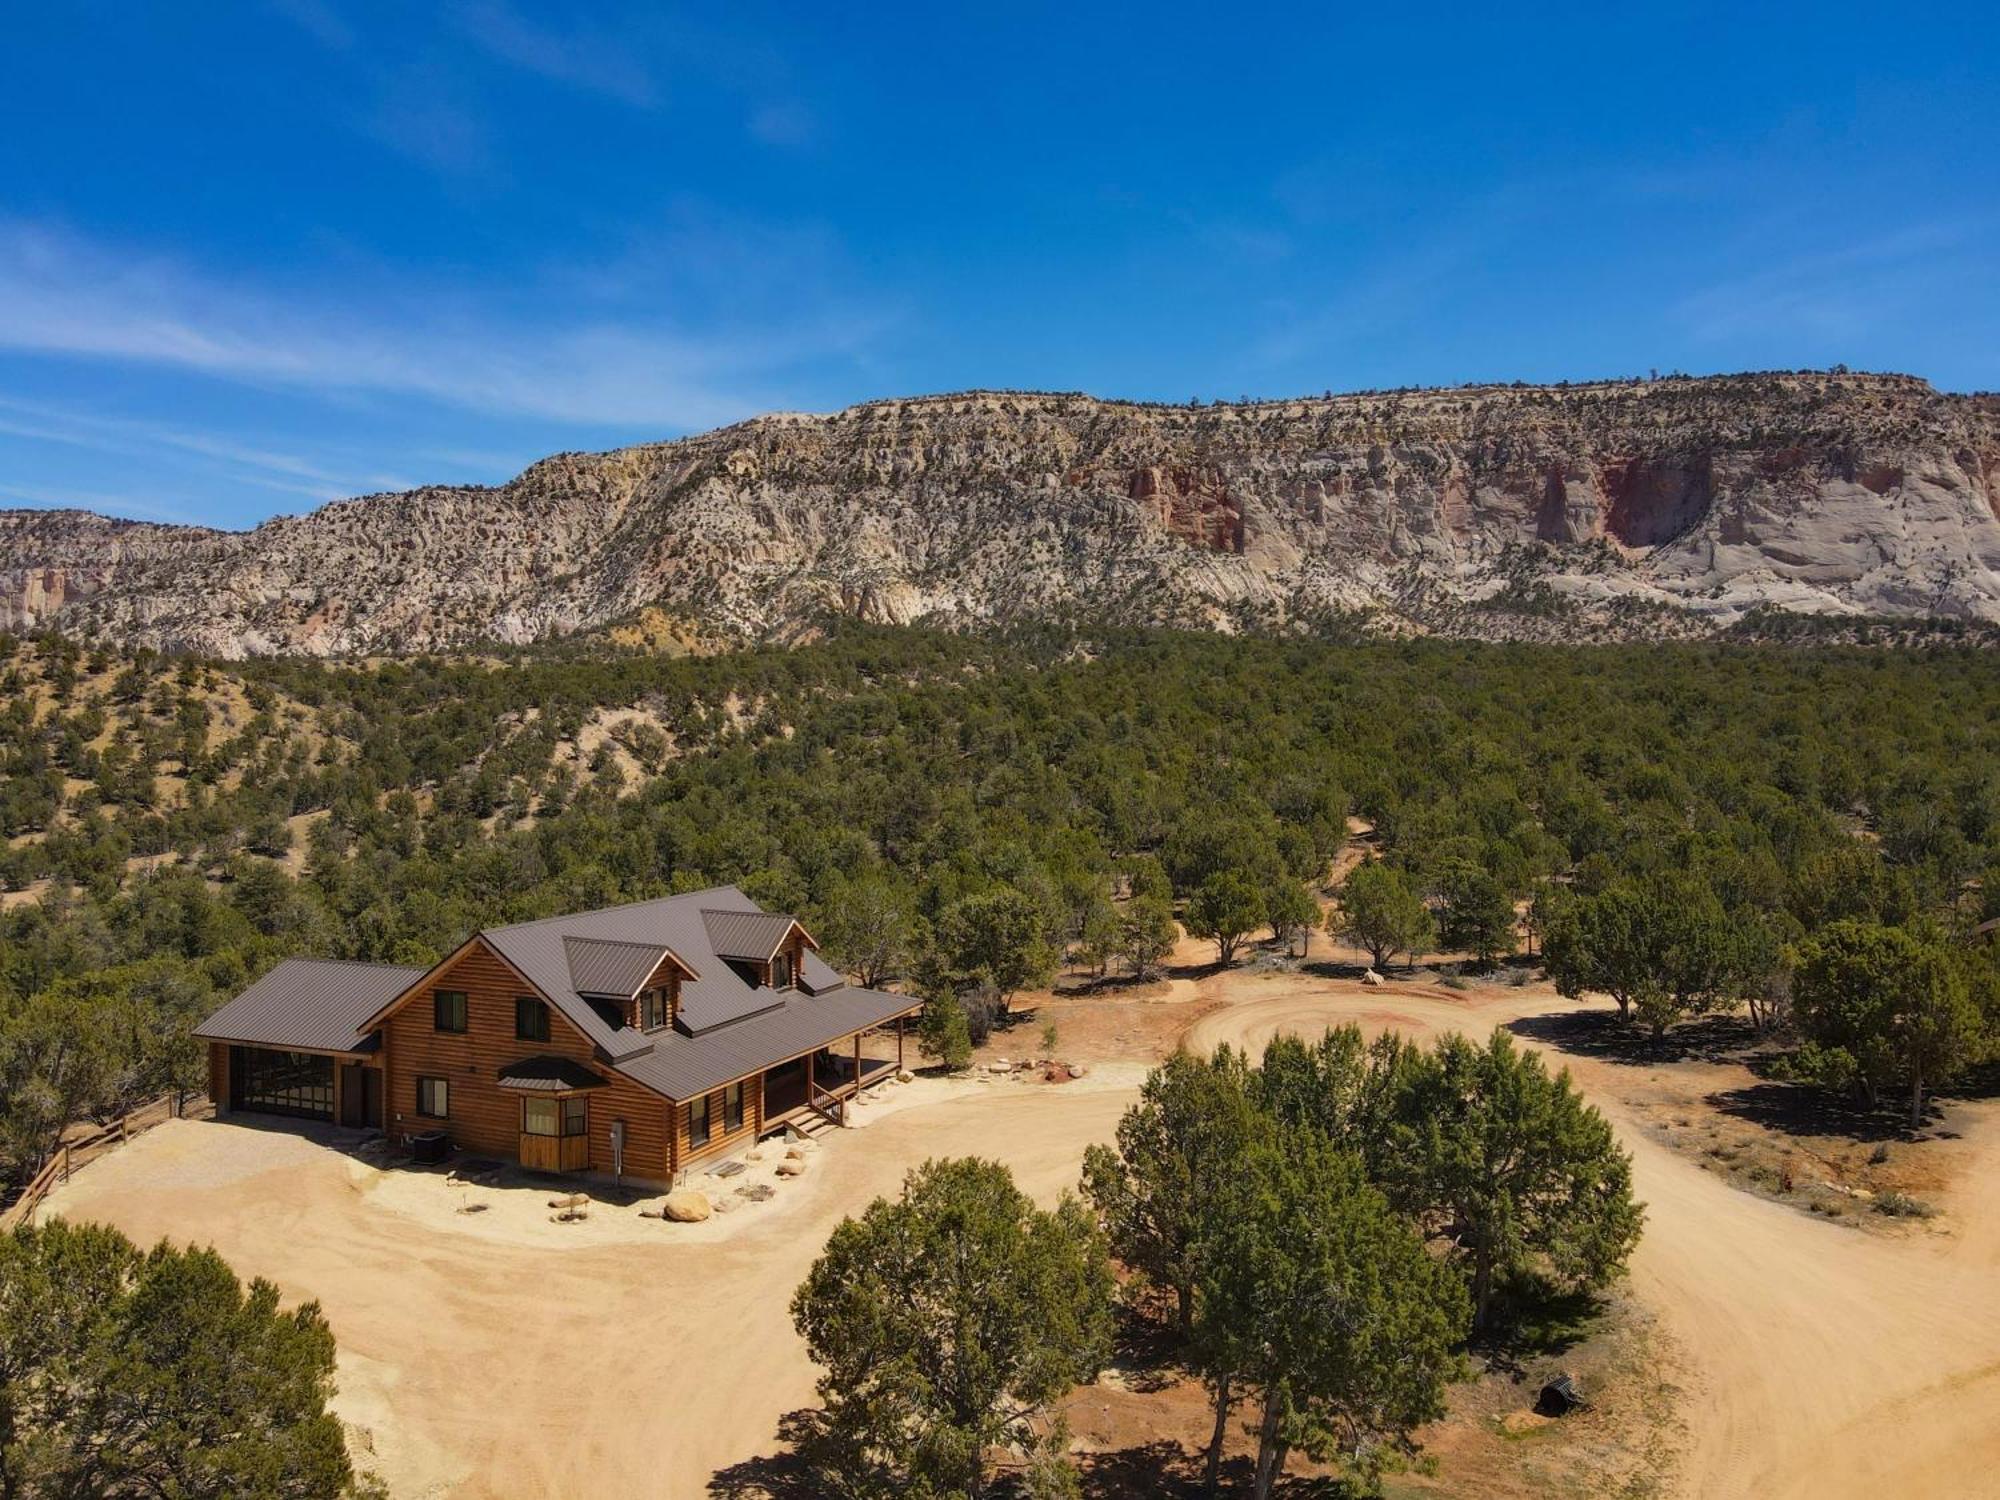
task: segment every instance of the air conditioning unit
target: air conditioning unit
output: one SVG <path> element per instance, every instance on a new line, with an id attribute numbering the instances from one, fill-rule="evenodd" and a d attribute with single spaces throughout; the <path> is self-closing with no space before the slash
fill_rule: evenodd
<path id="1" fill-rule="evenodd" d="M 413 1160 L 420 1164 L 440 1164 L 445 1161 L 449 1153 L 451 1145 L 448 1135 L 443 1130 L 432 1130 L 419 1133 L 409 1137 Z"/>

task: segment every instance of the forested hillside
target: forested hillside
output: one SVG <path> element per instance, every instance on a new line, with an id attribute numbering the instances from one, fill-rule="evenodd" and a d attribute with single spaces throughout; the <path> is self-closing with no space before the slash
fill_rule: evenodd
<path id="1" fill-rule="evenodd" d="M 983 639 L 851 625 L 812 647 L 695 658 L 563 653 L 352 664 L 93 655 L 60 638 L 0 639 L 0 900 L 0 1075 L 8 1167 L 32 1161 L 65 1119 L 198 1076 L 186 1026 L 287 953 L 427 963 L 478 927 L 730 881 L 807 919 L 835 957 L 874 980 L 997 985 L 995 942 L 1112 966 L 1146 957 L 1132 908 L 1231 878 L 1268 914 L 1325 881 L 1352 814 L 1373 825 L 1384 864 L 1436 919 L 1418 946 L 1506 950 L 1494 911 L 1521 902 L 1531 925 L 1560 918 L 1563 901 L 1666 882 L 1733 944 L 1729 976 L 1682 1000 L 1780 997 L 1788 947 L 1842 916 L 1963 928 L 1997 907 L 1982 874 L 2000 855 L 2000 689 L 1992 654 L 1964 649 L 1487 646 L 1436 642 L 1312 642 L 1143 632 L 1082 642 L 1052 633 Z"/>

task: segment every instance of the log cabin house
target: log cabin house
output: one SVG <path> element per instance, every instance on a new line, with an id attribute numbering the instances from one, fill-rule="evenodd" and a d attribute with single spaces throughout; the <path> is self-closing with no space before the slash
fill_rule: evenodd
<path id="1" fill-rule="evenodd" d="M 196 1028 L 209 1045 L 210 1094 L 219 1112 L 252 1112 L 379 1129 L 399 1144 L 440 1133 L 460 1150 L 544 1170 L 669 1184 L 792 1124 L 844 1120 L 848 1100 L 901 1068 L 904 1021 L 921 1007 L 909 997 L 852 986 L 818 957 L 816 942 L 795 917 L 767 912 L 733 887 L 482 930 L 431 969 L 297 958 L 285 960 Z"/>

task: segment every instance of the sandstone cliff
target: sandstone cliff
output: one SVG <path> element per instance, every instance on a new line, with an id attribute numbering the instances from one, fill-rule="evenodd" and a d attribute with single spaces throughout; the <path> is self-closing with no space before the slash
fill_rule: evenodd
<path id="1" fill-rule="evenodd" d="M 353 653 L 531 641 L 603 626 L 652 605 L 727 637 L 781 637 L 832 609 L 879 620 L 961 624 L 1063 615 L 1226 628 L 1372 608 L 1388 623 L 1486 634 L 1684 631 L 1730 622 L 1758 604 L 1834 613 L 2000 619 L 2000 397 L 1944 395 L 1908 376 L 1777 374 L 1553 387 L 1487 387 L 1196 407 L 1141 406 L 1072 396 L 983 392 L 871 403 L 827 416 L 775 414 L 681 441 L 547 459 L 500 488 L 432 488 L 347 501 L 240 533 L 120 522 L 78 512 L 0 512 L 0 627 L 52 624 L 89 636 L 232 656 L 265 652 Z"/>

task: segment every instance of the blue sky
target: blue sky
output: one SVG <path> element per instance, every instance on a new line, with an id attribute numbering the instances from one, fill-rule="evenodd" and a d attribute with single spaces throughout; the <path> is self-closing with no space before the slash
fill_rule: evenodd
<path id="1" fill-rule="evenodd" d="M 304 0 L 243 4 L 53 3 L 11 9 L 0 54 L 0 505 L 77 505 L 139 517 L 239 526 L 341 496 L 430 482 L 501 481 L 545 453 L 667 437 L 774 408 L 829 409 L 864 398 L 977 386 L 1018 386 L 1178 400 L 1394 385 L 1845 364 L 1913 371 L 1948 389 L 2000 389 L 2000 24 L 1994 6 L 1368 7 L 1311 6 L 552 5 Z"/>

